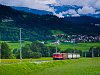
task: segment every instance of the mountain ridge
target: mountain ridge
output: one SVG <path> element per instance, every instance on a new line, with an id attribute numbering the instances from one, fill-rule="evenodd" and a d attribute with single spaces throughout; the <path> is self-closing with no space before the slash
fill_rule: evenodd
<path id="1" fill-rule="evenodd" d="M 100 24 L 100 19 L 98 18 L 88 17 L 90 16 L 77 17 L 78 19 L 74 21 L 73 20 L 72 21 L 73 17 L 59 18 L 57 16 L 51 15 L 39 15 L 25 12 L 12 9 L 11 7 L 7 6 L 0 5 L 0 30 L 1 28 L 0 32 L 3 33 L 4 33 L 2 37 L 3 40 L 18 40 L 19 35 L 19 31 L 14 30 L 14 31 L 9 29 L 8 31 L 9 26 L 10 27 L 18 29 L 18 28 L 22 28 L 24 29 L 22 33 L 24 39 L 25 37 L 28 40 L 46 40 L 55 39 L 52 36 L 51 30 L 59 30 L 65 33 L 66 34 L 71 35 L 76 34 L 74 35 L 79 35 L 83 34 L 84 35 L 95 36 L 100 34 L 100 27 L 99 27 L 94 24 Z M 85 20 L 86 22 L 82 23 L 80 22 L 81 20 L 79 19 L 84 17 L 88 19 L 89 22 L 90 18 L 91 20 L 88 24 L 87 21 L 87 20 Z M 91 25 L 92 20 L 94 22 Z M 83 22 L 83 19 L 82 20 Z"/>
<path id="2" fill-rule="evenodd" d="M 78 13 L 78 9 L 82 9 L 82 7 L 81 6 L 71 5 L 69 5 L 57 6 L 50 4 L 48 4 L 49 7 L 53 9 L 53 11 L 49 11 L 37 9 L 28 8 L 26 7 L 11 7 L 14 9 L 22 11 L 30 12 L 34 14 L 44 15 L 49 14 L 56 15 L 57 17 L 57 14 L 59 18 L 60 17 L 59 14 L 63 16 L 64 17 L 74 17 L 83 16 L 87 15 L 85 16 L 90 16 L 98 18 L 100 18 L 100 14 L 95 13 L 97 14 L 80 14 Z M 100 10 L 96 10 L 96 11 L 100 11 Z M 76 14 L 77 14 L 77 15 L 76 16 Z"/>
<path id="3" fill-rule="evenodd" d="M 25 7 L 18 7 L 12 6 L 11 8 L 15 9 L 16 10 L 22 11 L 35 14 L 42 15 L 48 14 L 52 14 L 52 12 L 50 12 L 42 10 L 33 9 Z"/>

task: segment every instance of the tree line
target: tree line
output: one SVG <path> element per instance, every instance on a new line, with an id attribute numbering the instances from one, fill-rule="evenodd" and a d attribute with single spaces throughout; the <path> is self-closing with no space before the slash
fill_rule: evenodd
<path id="1" fill-rule="evenodd" d="M 31 44 L 26 44 L 26 45 L 22 47 L 22 58 L 33 58 L 46 57 L 51 57 L 54 52 L 55 54 L 55 47 L 49 46 L 48 47 L 41 43 L 37 41 L 34 41 L 36 42 L 32 42 Z M 2 59 L 6 59 L 10 58 L 8 59 L 13 58 L 20 58 L 20 50 L 18 49 L 11 50 L 7 43 L 6 42 L 2 42 L 1 45 L 1 57 Z"/>
<path id="2" fill-rule="evenodd" d="M 56 47 L 52 46 L 46 46 L 43 44 L 37 41 L 35 41 L 30 44 L 26 44 L 26 45 L 22 47 L 22 58 L 33 58 L 48 57 L 52 57 L 52 54 L 56 52 Z M 14 58 L 19 59 L 20 57 L 20 51 L 21 50 L 17 49 L 12 50 L 6 42 L 2 42 L 1 45 L 1 58 L 4 59 L 10 59 Z M 83 57 L 100 57 L 100 47 L 90 47 L 89 51 L 85 52 L 84 52 L 80 50 L 74 49 L 67 49 L 63 51 L 61 51 L 58 47 L 58 52 L 65 53 L 78 53 Z"/>

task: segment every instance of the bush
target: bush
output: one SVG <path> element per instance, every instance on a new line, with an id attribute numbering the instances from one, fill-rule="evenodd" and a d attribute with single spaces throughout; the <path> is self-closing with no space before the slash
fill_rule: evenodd
<path id="1" fill-rule="evenodd" d="M 31 54 L 30 58 L 38 58 L 42 57 L 42 54 L 39 52 L 32 52 L 32 56 Z"/>

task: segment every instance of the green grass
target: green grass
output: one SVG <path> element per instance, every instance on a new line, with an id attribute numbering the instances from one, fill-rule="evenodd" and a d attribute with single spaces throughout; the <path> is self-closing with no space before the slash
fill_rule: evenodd
<path id="1" fill-rule="evenodd" d="M 90 47 L 94 46 L 95 47 L 100 46 L 100 43 L 77 43 L 74 47 L 73 44 L 69 43 L 67 44 L 61 44 L 56 46 L 61 49 L 61 50 L 65 50 L 69 48 L 74 49 L 76 49 L 84 51 L 88 51 L 90 48 Z M 47 46 L 54 46 L 56 45 L 51 44 L 47 44 Z"/>
<path id="2" fill-rule="evenodd" d="M 0 68 L 0 75 L 100 75 L 100 58 L 82 58 L 80 59 L 67 60 L 57 61 L 53 61 L 40 64 L 28 63 L 23 63 L 11 64 L 1 65 Z"/>
<path id="3" fill-rule="evenodd" d="M 58 35 L 63 34 L 65 33 L 59 30 L 51 30 L 51 33 L 55 35 Z"/>
<path id="4" fill-rule="evenodd" d="M 74 49 L 76 49 L 84 51 L 88 51 L 90 47 L 94 46 L 97 47 L 95 46 L 100 46 L 100 42 L 98 43 L 77 43 L 74 47 L 73 44 L 70 43 L 57 45 L 57 47 L 61 49 L 61 50 L 65 50 L 69 48 Z M 20 43 L 19 42 L 17 43 L 12 43 L 8 41 L 4 41 L 7 42 L 10 47 L 12 50 L 16 48 L 19 49 L 20 47 Z M 32 42 L 26 41 L 22 43 L 23 47 L 25 44 L 30 44 Z M 47 46 L 56 46 L 53 44 L 44 44 Z"/>
<path id="5" fill-rule="evenodd" d="M 4 64 L 17 63 L 21 62 L 20 61 L 20 59 L 1 59 L 1 63 Z M 36 58 L 32 59 L 31 63 L 32 62 L 40 60 L 52 60 L 52 57 L 41 57 L 43 58 L 38 58 L 34 59 Z M 22 62 L 27 62 L 25 63 L 30 62 L 31 59 L 22 59 Z"/>

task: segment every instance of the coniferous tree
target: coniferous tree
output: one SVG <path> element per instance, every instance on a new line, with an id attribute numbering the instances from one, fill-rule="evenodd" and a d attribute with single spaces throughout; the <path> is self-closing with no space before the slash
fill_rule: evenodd
<path id="1" fill-rule="evenodd" d="M 1 58 L 6 59 L 13 57 L 12 56 L 11 50 L 6 42 L 2 42 L 1 45 Z"/>

